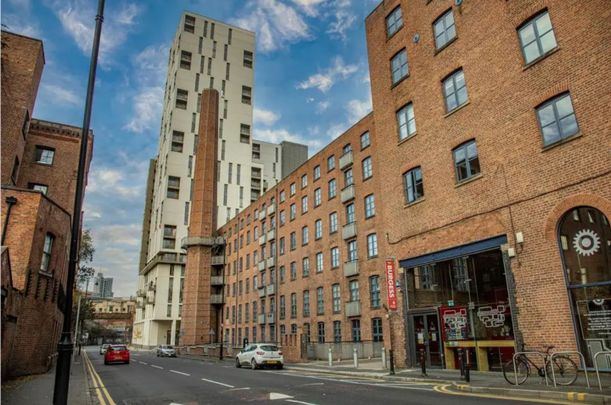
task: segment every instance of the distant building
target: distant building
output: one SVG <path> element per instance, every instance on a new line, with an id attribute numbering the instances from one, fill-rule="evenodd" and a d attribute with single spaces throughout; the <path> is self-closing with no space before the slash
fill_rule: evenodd
<path id="1" fill-rule="evenodd" d="M 63 324 L 63 310 L 67 293 L 68 249 L 70 242 L 80 145 L 81 128 L 31 118 L 44 64 L 43 43 L 39 40 L 3 31 L 1 35 L 2 53 L 2 84 L 1 147 L 2 169 L 1 173 L 3 230 L 2 238 L 2 378 L 7 377 L 46 372 L 52 363 Z M 86 182 L 94 138 L 90 131 L 85 177 Z"/>
<path id="2" fill-rule="evenodd" d="M 114 294 L 112 290 L 113 278 L 104 277 L 102 273 L 98 273 L 97 277 L 94 280 L 94 289 L 91 297 L 106 298 L 112 298 Z"/>

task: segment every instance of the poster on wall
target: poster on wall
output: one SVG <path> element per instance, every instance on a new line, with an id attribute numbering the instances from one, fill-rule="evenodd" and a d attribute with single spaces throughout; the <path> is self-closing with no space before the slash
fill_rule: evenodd
<path id="1" fill-rule="evenodd" d="M 611 299 L 601 298 L 578 301 L 578 308 L 583 321 L 584 337 L 586 339 L 603 339 L 607 340 L 611 339 Z"/>
<path id="2" fill-rule="evenodd" d="M 469 327 L 467 307 L 453 306 L 455 307 L 441 306 L 439 310 L 442 323 L 442 336 L 444 341 L 463 340 L 468 338 Z"/>
<path id="3" fill-rule="evenodd" d="M 395 273 L 395 263 L 394 259 L 385 259 L 386 282 L 387 286 L 388 308 L 391 310 L 397 310 L 396 284 Z"/>

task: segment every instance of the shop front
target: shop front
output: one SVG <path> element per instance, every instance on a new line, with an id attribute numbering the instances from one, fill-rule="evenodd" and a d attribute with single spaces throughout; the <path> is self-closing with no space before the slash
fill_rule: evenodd
<path id="1" fill-rule="evenodd" d="M 508 242 L 504 235 L 486 240 L 400 261 L 400 265 L 405 269 L 405 282 L 407 294 L 406 322 L 408 329 L 408 343 L 412 365 L 418 365 L 423 355 L 428 367 L 457 368 L 459 352 L 464 349 L 472 369 L 485 370 L 500 370 L 502 363 L 512 358 L 515 346 L 512 314 L 507 285 L 506 266 L 500 246 Z"/>

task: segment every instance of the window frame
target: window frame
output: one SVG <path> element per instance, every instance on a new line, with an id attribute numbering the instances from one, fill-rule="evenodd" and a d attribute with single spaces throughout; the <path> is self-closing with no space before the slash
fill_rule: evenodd
<path id="1" fill-rule="evenodd" d="M 417 132 L 415 113 L 413 105 L 413 102 L 410 101 L 404 105 L 395 112 L 396 123 L 397 127 L 397 131 L 399 142 L 403 142 L 416 134 Z M 407 130 L 406 135 L 402 136 L 401 128 L 403 128 L 404 126 Z M 405 122 L 402 126 L 400 118 L 404 116 L 405 118 Z M 413 123 L 413 132 L 410 132 L 410 123 Z M 410 119 L 410 111 L 412 117 Z"/>
<path id="2" fill-rule="evenodd" d="M 56 150 L 55 148 L 44 145 L 35 145 L 35 158 L 34 162 L 37 164 L 47 166 L 52 166 L 54 162 Z M 48 159 L 50 155 L 50 162 L 48 162 Z"/>
<path id="3" fill-rule="evenodd" d="M 479 152 L 477 149 L 477 141 L 473 138 L 462 143 L 453 149 L 452 148 L 452 153 L 454 165 L 455 177 L 457 184 L 462 183 L 469 180 L 474 178 L 481 174 L 481 164 L 479 161 Z M 456 159 L 456 152 L 463 149 L 465 150 L 465 161 L 467 165 L 467 177 L 460 179 L 459 174 L 458 167 Z M 468 155 L 468 145 L 475 144 L 477 162 L 479 169 L 477 173 L 472 173 L 471 168 L 471 162 Z"/>
<path id="4" fill-rule="evenodd" d="M 451 7 L 445 11 L 437 18 L 432 22 L 433 39 L 435 46 L 435 51 L 438 52 L 444 49 L 456 40 L 457 38 L 456 20 L 454 18 L 453 14 L 453 10 Z M 445 23 L 446 23 L 446 17 L 449 13 L 452 17 L 452 25 L 454 28 L 454 37 L 446 39 L 442 45 L 438 46 L 437 39 L 438 36 L 435 29 L 437 22 L 442 21 L 444 27 L 443 32 L 443 36 L 447 37 L 448 28 Z"/>
<path id="5" fill-rule="evenodd" d="M 391 38 L 404 26 L 402 10 L 399 4 L 398 6 L 393 9 L 385 18 L 385 28 L 387 39 Z M 389 22 L 392 17 L 393 20 L 389 26 Z M 401 23 L 397 27 L 397 20 Z M 397 11 L 399 15 L 398 19 L 396 17 Z M 395 27 L 394 28 L 391 33 L 391 27 Z"/>
<path id="6" fill-rule="evenodd" d="M 411 204 L 420 200 L 425 197 L 424 196 L 423 178 L 421 166 L 417 166 L 403 173 L 403 181 L 404 195 L 406 204 Z M 412 183 L 414 199 L 410 200 L 409 196 L 408 179 L 411 180 Z M 415 175 L 417 171 L 420 175 L 420 182 L 418 185 Z M 422 192 L 420 195 L 417 195 L 417 189 L 419 184 L 421 186 Z"/>
<path id="7" fill-rule="evenodd" d="M 550 14 L 548 9 L 544 7 L 544 9 L 533 15 L 522 23 L 516 29 L 517 36 L 525 66 L 528 66 L 537 62 L 545 58 L 559 48 Z M 556 45 L 545 52 L 541 52 L 543 48 L 539 38 L 551 32 L 554 39 L 555 44 Z M 541 35 L 540 36 L 536 22 L 545 15 L 547 15 L 550 22 L 550 30 Z M 534 34 L 535 40 L 525 45 L 522 40 L 521 31 L 532 25 Z M 540 55 L 529 61 L 527 61 L 525 50 L 525 47 L 535 42 Z"/>
<path id="8" fill-rule="evenodd" d="M 390 59 L 391 83 L 392 87 L 396 86 L 408 77 L 409 77 L 409 64 L 408 60 L 407 49 L 404 47 L 393 55 Z M 397 71 L 401 76 L 396 78 L 394 77 Z M 395 69 L 395 63 L 397 61 L 399 62 L 399 66 Z M 405 73 L 403 71 L 405 67 Z M 404 55 L 404 60 L 402 58 Z"/>
<path id="9" fill-rule="evenodd" d="M 444 101 L 445 113 L 449 114 L 457 110 L 463 106 L 469 104 L 469 97 L 464 70 L 461 66 L 453 71 L 443 78 L 441 82 L 442 88 L 442 93 L 444 97 Z M 458 93 L 460 89 L 465 89 L 466 98 L 465 101 L 459 104 Z M 456 77 L 460 74 L 462 74 L 463 81 L 464 85 L 457 89 L 456 82 Z M 446 91 L 446 82 L 451 80 L 452 82 L 453 93 L 449 94 Z M 449 109 L 448 99 L 452 96 L 456 103 L 456 107 Z"/>
<path id="10" fill-rule="evenodd" d="M 566 91 L 552 97 L 535 107 L 535 113 L 544 149 L 562 143 L 579 135 L 580 129 L 572 99 L 570 92 Z M 558 129 L 559 139 L 550 143 L 546 143 L 539 111 L 551 105 L 554 116 L 554 124 Z M 573 115 L 576 127 L 574 132 L 564 137 L 562 133 L 562 128 L 559 122 Z M 557 107 L 558 102 L 562 100 L 567 97 L 568 97 L 571 107 L 572 113 L 564 116 L 560 118 Z M 552 125 L 551 121 L 545 127 Z"/>

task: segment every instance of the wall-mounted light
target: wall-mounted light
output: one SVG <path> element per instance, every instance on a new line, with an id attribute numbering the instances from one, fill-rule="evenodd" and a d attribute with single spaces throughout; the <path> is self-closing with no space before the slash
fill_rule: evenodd
<path id="1" fill-rule="evenodd" d="M 518 244 L 523 244 L 524 240 L 524 237 L 522 232 L 517 232 L 515 235 L 517 245 Z"/>

